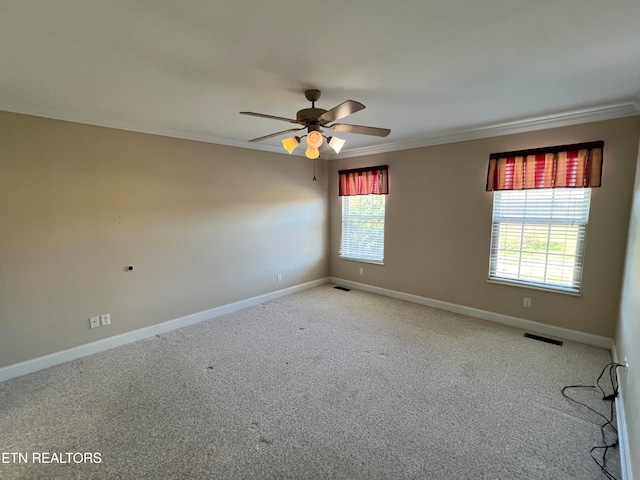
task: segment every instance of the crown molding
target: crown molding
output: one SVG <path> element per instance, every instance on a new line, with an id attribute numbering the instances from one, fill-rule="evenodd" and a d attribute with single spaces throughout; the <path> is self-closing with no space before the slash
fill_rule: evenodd
<path id="1" fill-rule="evenodd" d="M 567 126 L 626 117 L 640 115 L 640 94 L 635 98 L 627 102 L 594 108 L 518 121 L 509 122 L 470 129 L 441 132 L 436 135 L 410 141 L 387 143 L 380 145 L 343 150 L 340 155 L 322 152 L 322 159 L 327 160 L 363 156 L 451 143 Z M 133 122 L 109 119 L 56 109 L 12 104 L 0 101 L 0 110 L 77 123 L 190 140 L 281 154 L 285 153 L 280 146 L 253 143 L 216 136 L 204 133 L 149 125 Z M 294 152 L 293 155 L 303 157 L 304 153 Z"/>
<path id="2" fill-rule="evenodd" d="M 549 115 L 521 121 L 508 122 L 500 124 L 465 130 L 459 130 L 441 133 L 437 135 L 417 140 L 384 144 L 370 147 L 364 147 L 346 151 L 341 154 L 339 158 L 346 158 L 418 148 L 457 142 L 466 141 L 545 129 L 555 128 L 640 115 L 640 96 L 637 99 L 624 103 L 554 115 Z"/>
<path id="3" fill-rule="evenodd" d="M 56 109 L 28 106 L 18 106 L 0 101 L 0 110 L 13 113 L 23 114 L 64 121 L 148 134 L 203 142 L 235 147 L 278 153 L 284 153 L 281 147 L 235 140 L 199 132 L 188 131 L 157 126 L 152 126 L 135 122 L 108 119 Z"/>

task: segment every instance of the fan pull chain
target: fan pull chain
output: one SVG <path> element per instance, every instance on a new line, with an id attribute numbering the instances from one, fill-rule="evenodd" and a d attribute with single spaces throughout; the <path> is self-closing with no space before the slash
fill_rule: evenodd
<path id="1" fill-rule="evenodd" d="M 316 161 L 315 158 L 313 162 L 314 170 L 314 174 L 312 182 L 313 181 L 317 181 L 316 178 Z"/>

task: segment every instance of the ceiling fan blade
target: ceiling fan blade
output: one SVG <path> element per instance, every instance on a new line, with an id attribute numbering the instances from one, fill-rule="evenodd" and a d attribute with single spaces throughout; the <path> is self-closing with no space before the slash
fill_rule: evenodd
<path id="1" fill-rule="evenodd" d="M 240 114 L 259 117 L 277 120 L 285 121 L 291 123 L 298 123 L 297 120 L 288 118 L 270 115 L 257 113 L 253 112 L 239 112 Z"/>
<path id="2" fill-rule="evenodd" d="M 389 135 L 391 131 L 390 129 L 374 127 L 364 126 L 345 124 L 334 124 L 327 128 L 340 132 L 354 133 L 359 134 L 373 135 L 374 136 L 385 137 Z"/>
<path id="3" fill-rule="evenodd" d="M 325 123 L 333 122 L 340 119 L 364 109 L 365 105 L 352 100 L 348 100 L 319 116 L 319 120 Z"/>
<path id="4" fill-rule="evenodd" d="M 301 127 L 303 128 L 298 128 L 290 129 L 278 132 L 264 136 L 249 140 L 249 142 L 257 142 L 265 140 L 274 137 L 282 135 L 287 133 L 294 132 L 301 130 L 302 130 L 306 127 Z"/>

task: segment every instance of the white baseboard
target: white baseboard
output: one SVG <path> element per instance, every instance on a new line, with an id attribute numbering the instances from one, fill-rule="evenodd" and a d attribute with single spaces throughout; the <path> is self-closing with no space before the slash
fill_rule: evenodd
<path id="1" fill-rule="evenodd" d="M 622 372 L 619 376 L 618 387 L 618 396 L 615 401 L 616 413 L 616 418 L 618 434 L 618 440 L 621 466 L 622 480 L 633 480 L 633 477 L 630 460 L 630 454 L 626 424 L 626 419 L 624 405 L 624 392 L 626 385 L 626 372 Z M 611 350 L 612 352 L 612 360 L 617 363 L 621 363 L 615 343 L 613 341 Z"/>
<path id="2" fill-rule="evenodd" d="M 609 349 L 614 342 L 609 338 L 545 324 L 442 301 L 336 278 L 331 276 L 266 294 L 246 299 L 143 328 L 40 357 L 0 368 L 0 381 L 3 381 L 86 356 L 207 320 L 287 295 L 331 282 L 331 283 L 403 300 L 523 329 L 538 333 Z"/>
<path id="3" fill-rule="evenodd" d="M 386 296 L 423 305 L 498 323 L 537 333 L 607 349 L 611 349 L 613 342 L 611 338 L 577 331 L 501 314 L 415 295 L 359 283 L 338 278 L 330 277 L 331 283 Z"/>
<path id="4" fill-rule="evenodd" d="M 626 427 L 626 419 L 624 407 L 624 390 L 622 386 L 619 386 L 618 396 L 615 401 L 616 411 L 616 418 L 618 434 L 618 440 L 621 466 L 622 480 L 633 480 L 632 471 L 630 461 L 630 455 L 628 439 L 628 435 Z"/>
<path id="5" fill-rule="evenodd" d="M 328 283 L 328 277 L 239 301 L 192 314 L 186 316 L 110 337 L 62 351 L 0 368 L 0 382 L 44 369 L 70 361 L 107 350 L 204 321 L 284 296 Z"/>

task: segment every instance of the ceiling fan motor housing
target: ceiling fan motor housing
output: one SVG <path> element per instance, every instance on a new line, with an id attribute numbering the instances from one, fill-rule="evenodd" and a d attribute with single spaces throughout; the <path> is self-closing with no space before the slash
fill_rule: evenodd
<path id="1" fill-rule="evenodd" d="M 324 109 L 314 108 L 306 108 L 308 109 L 303 109 L 297 112 L 296 118 L 297 122 L 306 126 L 315 125 L 323 125 L 319 119 L 320 116 L 328 111 Z"/>

